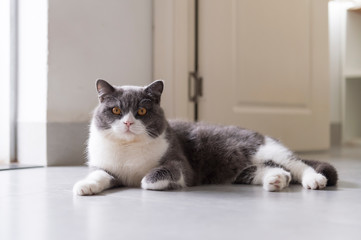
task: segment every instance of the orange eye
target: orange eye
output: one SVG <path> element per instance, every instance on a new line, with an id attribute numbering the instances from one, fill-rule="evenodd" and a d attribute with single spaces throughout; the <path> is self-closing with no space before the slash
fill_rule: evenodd
<path id="1" fill-rule="evenodd" d="M 144 108 L 139 108 L 138 111 L 138 115 L 143 116 L 147 113 L 147 110 Z"/>
<path id="2" fill-rule="evenodd" d="M 121 111 L 120 108 L 116 107 L 115 106 L 112 110 L 112 113 L 116 115 L 120 115 Z"/>

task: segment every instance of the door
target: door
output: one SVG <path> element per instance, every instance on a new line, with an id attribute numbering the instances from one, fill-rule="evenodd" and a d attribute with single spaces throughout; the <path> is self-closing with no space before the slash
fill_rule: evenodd
<path id="1" fill-rule="evenodd" d="M 329 97 L 328 62 L 328 30 L 327 13 L 328 9 L 327 0 L 227 0 L 223 1 L 215 0 L 199 0 L 199 72 L 203 79 L 203 94 L 199 102 L 199 120 L 208 122 L 237 125 L 255 130 L 262 133 L 279 139 L 293 150 L 320 150 L 329 148 Z"/>

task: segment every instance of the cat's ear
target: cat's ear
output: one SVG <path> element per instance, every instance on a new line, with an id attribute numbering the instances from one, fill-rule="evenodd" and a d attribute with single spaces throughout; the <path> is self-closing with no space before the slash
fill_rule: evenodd
<path id="1" fill-rule="evenodd" d="M 161 94 L 162 94 L 164 86 L 164 84 L 163 80 L 156 80 L 149 85 L 145 87 L 145 92 L 150 96 L 155 99 L 158 104 L 160 103 Z"/>
<path id="2" fill-rule="evenodd" d="M 114 87 L 104 80 L 100 79 L 97 79 L 99 80 L 96 80 L 96 88 L 98 95 L 100 103 L 101 102 L 104 100 L 104 96 L 111 93 L 115 91 Z"/>

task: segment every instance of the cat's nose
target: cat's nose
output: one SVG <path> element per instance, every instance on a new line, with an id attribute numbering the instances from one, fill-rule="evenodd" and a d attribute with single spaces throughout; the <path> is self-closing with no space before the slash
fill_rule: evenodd
<path id="1" fill-rule="evenodd" d="M 128 128 L 133 124 L 135 123 L 131 121 L 125 121 L 124 123 Z"/>

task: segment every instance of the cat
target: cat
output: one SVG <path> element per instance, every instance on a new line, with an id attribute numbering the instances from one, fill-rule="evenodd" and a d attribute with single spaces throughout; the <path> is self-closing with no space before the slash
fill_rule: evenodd
<path id="1" fill-rule="evenodd" d="M 205 184 L 251 184 L 262 185 L 266 191 L 280 191 L 288 186 L 291 181 L 299 183 L 306 189 L 320 189 L 337 184 L 338 177 L 336 169 L 331 164 L 310 160 L 302 160 L 277 140 L 254 131 L 234 126 L 222 126 L 196 122 L 167 121 L 160 105 L 164 84 L 163 80 L 158 80 L 145 87 L 127 86 L 114 86 L 100 79 L 95 82 L 100 104 L 95 109 L 91 123 L 87 149 L 88 153 L 88 165 L 95 169 L 86 178 L 77 182 L 72 189 L 75 195 L 90 195 L 97 194 L 107 189 L 118 186 L 139 187 L 150 190 L 170 190 Z"/>

